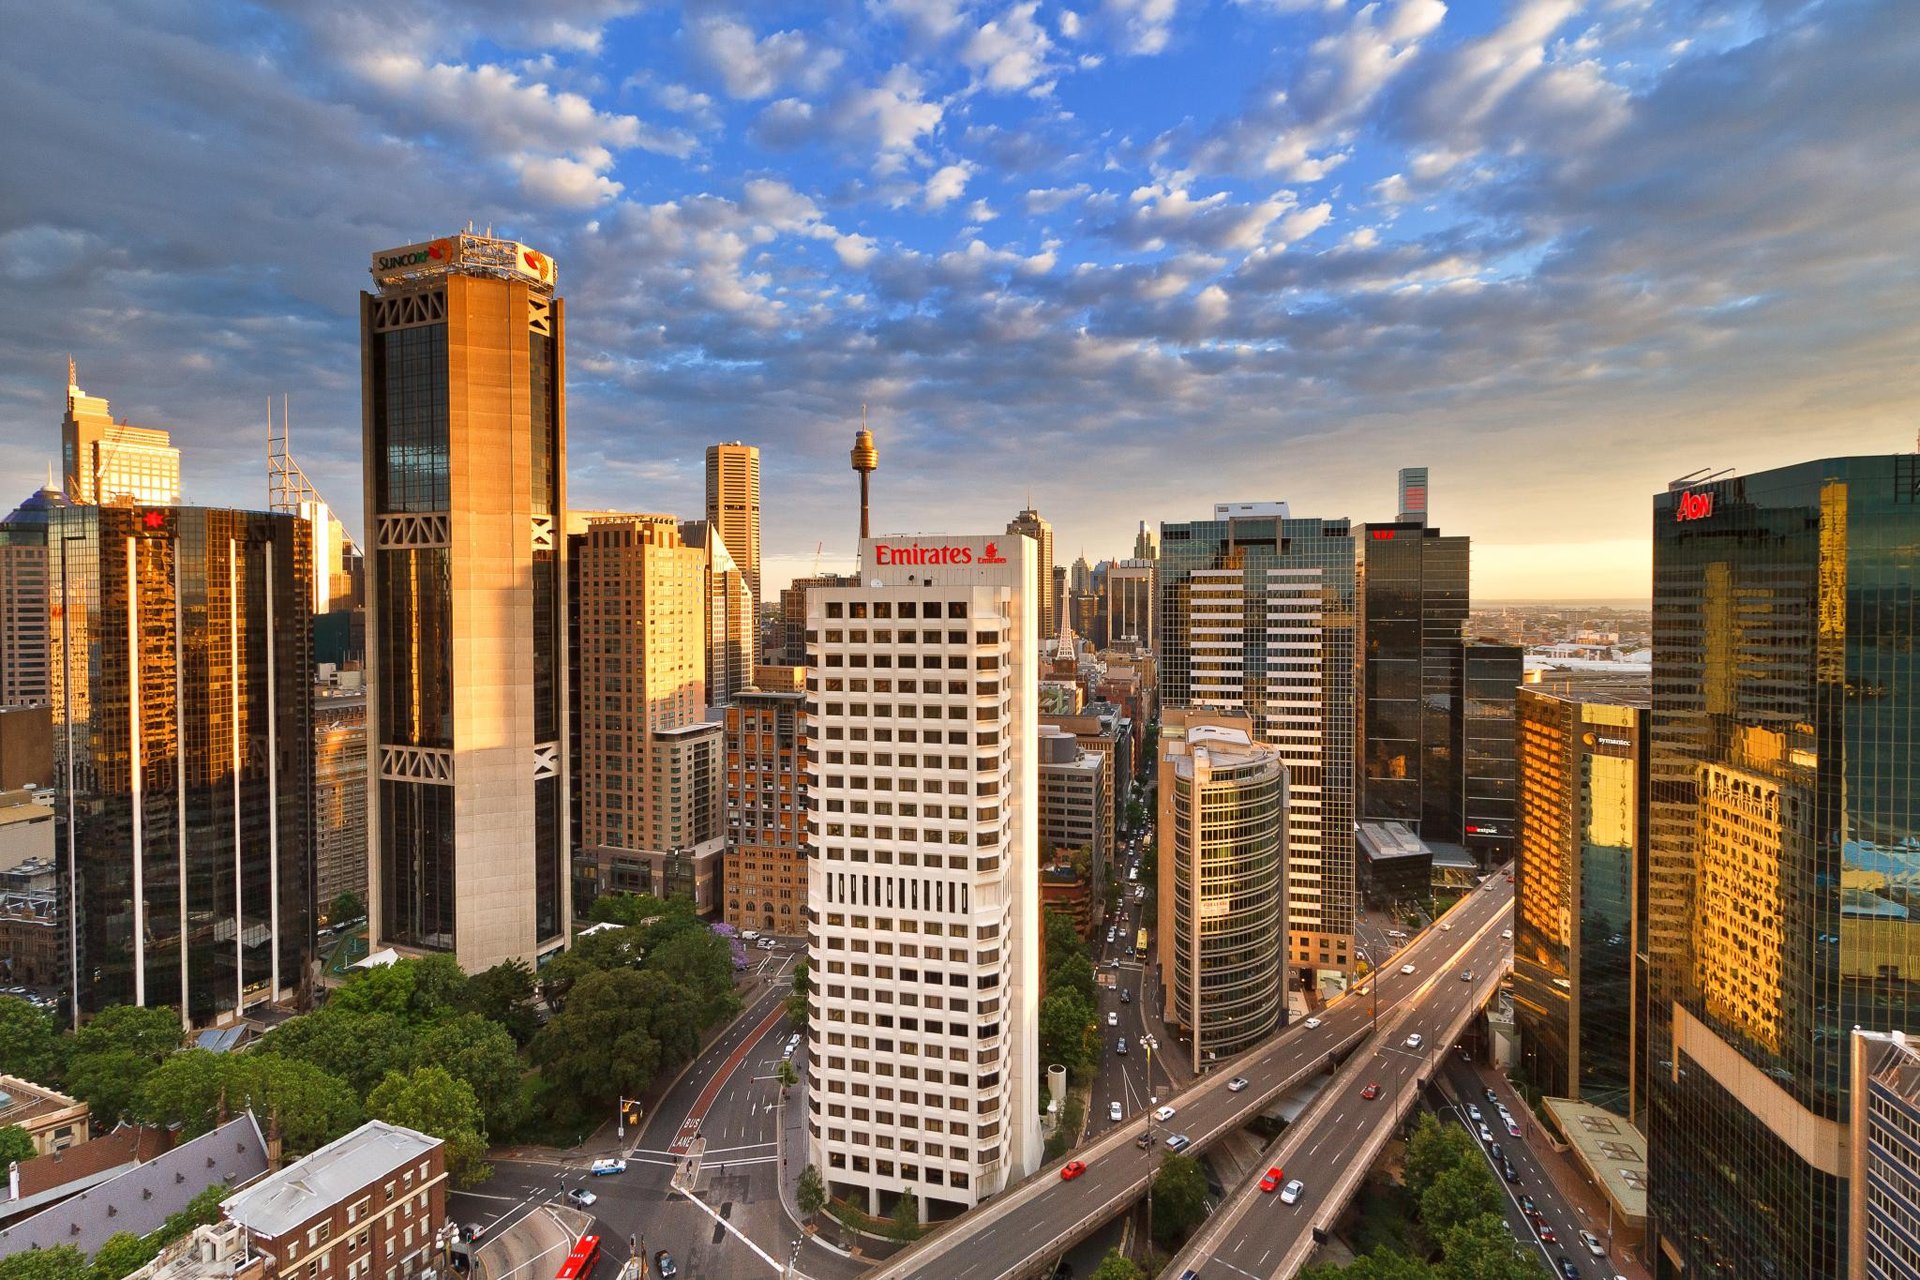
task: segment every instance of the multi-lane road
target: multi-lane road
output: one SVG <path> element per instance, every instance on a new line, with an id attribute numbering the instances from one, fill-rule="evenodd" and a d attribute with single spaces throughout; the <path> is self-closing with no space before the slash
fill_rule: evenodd
<path id="1" fill-rule="evenodd" d="M 1511 887 L 1497 876 L 1450 912 L 1446 928 L 1432 928 L 1393 957 L 1397 963 L 1327 1009 L 1312 1025 L 1298 1024 L 1171 1098 L 1175 1116 L 1155 1129 L 1156 1144 L 1143 1151 L 1134 1141 L 1149 1126 L 1145 1116 L 1129 1120 L 1072 1154 L 1087 1165 L 1078 1179 L 1061 1180 L 1058 1164 L 960 1219 L 874 1273 L 876 1280 L 979 1280 L 1028 1275 L 1139 1198 L 1164 1153 L 1167 1134 L 1184 1135 L 1191 1155 L 1231 1132 L 1289 1091 L 1329 1070 L 1337 1057 L 1368 1042 L 1376 1015 L 1383 1028 L 1393 1025 L 1408 1005 L 1393 1046 L 1369 1045 L 1362 1057 L 1384 1086 L 1431 1072 L 1422 1055 L 1469 998 L 1484 995 L 1489 974 L 1511 944 L 1500 936 L 1511 900 Z M 1343 1098 L 1310 1108 L 1286 1135 L 1306 1134 L 1299 1147 L 1310 1195 L 1300 1208 L 1311 1211 L 1315 1189 L 1323 1197 L 1334 1190 L 1335 1168 L 1352 1160 L 1352 1143 L 1333 1140 L 1343 1129 L 1350 1136 L 1390 1119 L 1383 1106 L 1365 1114 Z M 1220 1246 L 1240 1252 L 1240 1234 L 1230 1231 L 1217 1236 Z M 1423 1048 L 1405 1052 L 1404 1036 L 1420 1029 Z M 1475 968 L 1475 981 L 1459 981 L 1462 965 Z M 1322 1112 L 1335 1116 L 1327 1130 L 1318 1129 Z M 1249 1082 L 1242 1090 L 1229 1087 L 1234 1076 Z M 1243 1256 L 1257 1266 L 1261 1250 Z"/>

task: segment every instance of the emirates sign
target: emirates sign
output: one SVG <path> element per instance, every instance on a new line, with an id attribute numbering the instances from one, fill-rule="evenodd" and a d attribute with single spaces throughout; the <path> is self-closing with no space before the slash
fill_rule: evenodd
<path id="1" fill-rule="evenodd" d="M 1714 504 L 1714 495 L 1711 491 L 1695 492 L 1689 490 L 1681 492 L 1677 498 L 1675 517 L 1677 521 L 1683 522 L 1707 518 L 1713 514 Z"/>

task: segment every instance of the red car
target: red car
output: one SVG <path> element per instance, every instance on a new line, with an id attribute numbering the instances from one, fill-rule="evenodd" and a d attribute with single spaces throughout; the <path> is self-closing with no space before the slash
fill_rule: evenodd
<path id="1" fill-rule="evenodd" d="M 1368 1084 L 1363 1090 L 1361 1096 L 1367 1100 L 1372 1100 L 1378 1098 L 1380 1091 L 1380 1085 L 1376 1082 Z"/>
<path id="2" fill-rule="evenodd" d="M 1551 1227 L 1542 1222 L 1538 1226 L 1538 1234 L 1541 1241 L 1549 1244 L 1556 1243 L 1556 1237 Z"/>
<path id="3" fill-rule="evenodd" d="M 1285 1178 L 1281 1167 L 1271 1167 L 1260 1181 L 1259 1188 L 1264 1193 L 1271 1193 L 1278 1189 Z"/>
<path id="4" fill-rule="evenodd" d="M 1061 1171 L 1061 1180 L 1071 1180 L 1083 1174 L 1086 1170 L 1085 1162 L 1073 1160 L 1064 1165 Z"/>

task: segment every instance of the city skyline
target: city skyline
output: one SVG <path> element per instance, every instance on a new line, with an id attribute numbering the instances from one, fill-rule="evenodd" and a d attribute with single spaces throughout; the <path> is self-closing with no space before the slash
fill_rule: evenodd
<path id="1" fill-rule="evenodd" d="M 1122 557 L 1136 522 L 1183 519 L 1192 500 L 1289 500 L 1359 521 L 1389 518 L 1394 467 L 1431 466 L 1435 523 L 1474 537 L 1476 587 L 1485 599 L 1553 599 L 1577 563 L 1585 596 L 1643 598 L 1650 586 L 1646 496 L 1701 465 L 1755 472 L 1805 456 L 1908 448 L 1915 402 L 1909 274 L 1897 268 L 1919 217 L 1912 173 L 1880 161 L 1914 149 L 1914 37 L 1892 3 L 1651 10 L 1545 2 L 1445 8 L 1432 0 L 1297 12 L 1286 4 L 862 5 L 643 11 L 585 1 L 548 10 L 537 28 L 415 2 L 311 17 L 253 10 L 21 15 L 3 94 L 23 171 L 0 218 L 0 296 L 35 323 L 0 354 L 0 478 L 25 498 L 53 458 L 67 353 L 120 414 L 173 431 L 187 501 L 265 505 L 250 444 L 267 395 L 292 393 L 295 453 L 337 510 L 358 509 L 356 290 L 368 253 L 473 219 L 553 253 L 575 308 L 570 485 L 580 506 L 699 512 L 703 448 L 737 436 L 765 450 L 767 599 L 791 574 L 850 564 L 857 516 L 842 451 L 864 403 L 888 463 L 874 484 L 876 528 L 970 527 L 1028 502 L 1057 527 L 1060 559 Z M 1582 522 L 1559 517 L 1577 491 Z"/>

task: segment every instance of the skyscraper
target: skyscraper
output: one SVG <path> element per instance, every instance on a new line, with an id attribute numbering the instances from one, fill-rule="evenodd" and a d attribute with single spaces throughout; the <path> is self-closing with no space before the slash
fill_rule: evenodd
<path id="1" fill-rule="evenodd" d="M 338 925 L 329 908 L 343 894 L 349 893 L 364 907 L 367 894 L 367 809 L 368 789 L 367 702 L 365 690 L 316 689 L 313 710 L 314 742 L 314 908 Z"/>
<path id="2" fill-rule="evenodd" d="M 1277 747 L 1288 771 L 1287 897 L 1291 991 L 1303 1003 L 1339 989 L 1351 961 L 1354 905 L 1355 549 L 1348 521 L 1292 518 L 1285 502 L 1217 504 L 1213 520 L 1162 525 L 1158 570 L 1162 705 L 1236 710 L 1251 717 L 1256 741 Z"/>
<path id="3" fill-rule="evenodd" d="M 1108 648 L 1153 648 L 1155 640 L 1155 561 L 1131 559 L 1108 564 L 1104 581 Z"/>
<path id="4" fill-rule="evenodd" d="M 764 930 L 786 936 L 807 935 L 806 778 L 808 739 L 803 667 L 761 667 L 751 688 L 741 692 L 725 710 L 727 765 L 726 921 L 736 927 Z"/>
<path id="5" fill-rule="evenodd" d="M 679 521 L 667 514 L 591 517 L 584 533 L 571 536 L 570 552 L 578 561 L 578 668 L 572 682 L 579 725 L 578 779 L 581 797 L 581 853 L 596 864 L 598 890 L 642 890 L 662 895 L 711 886 L 714 861 L 723 849 L 722 725 L 705 720 L 709 573 L 707 552 L 682 540 Z"/>
<path id="6" fill-rule="evenodd" d="M 70 358 L 66 410 L 62 425 L 62 461 L 65 493 L 74 504 L 113 504 L 174 505 L 180 501 L 179 455 L 165 430 L 114 423 L 107 399 L 87 395 L 78 385 L 74 363 Z"/>
<path id="7" fill-rule="evenodd" d="M 76 1021 L 114 1003 L 177 1007 L 185 1025 L 206 1025 L 259 1002 L 289 998 L 305 985 L 313 935 L 310 882 L 313 772 L 309 643 L 310 546 L 305 525 L 290 515 L 193 507 L 75 506 L 55 510 L 48 529 L 59 618 L 52 635 L 57 701 L 53 711 L 58 857 L 69 930 L 65 986 Z"/>
<path id="8" fill-rule="evenodd" d="M 1039 639 L 1057 638 L 1061 623 L 1061 595 L 1056 586 L 1053 532 L 1051 524 L 1029 506 L 1010 521 L 1006 531 L 1010 534 L 1024 534 L 1036 542 L 1039 555 L 1037 572 L 1038 578 L 1039 606 L 1037 617 Z"/>
<path id="9" fill-rule="evenodd" d="M 710 445 L 706 451 L 706 520 L 717 529 L 734 563 L 744 575 L 752 606 L 753 630 L 757 635 L 757 615 L 762 596 L 760 457 L 757 447 L 735 442 Z M 751 659 L 746 674 L 750 677 Z"/>
<path id="10" fill-rule="evenodd" d="M 1158 558 L 1158 540 L 1155 532 L 1143 519 L 1139 524 L 1133 551 L 1133 559 L 1152 561 Z"/>
<path id="11" fill-rule="evenodd" d="M 1428 517 L 1429 473 L 1426 467 L 1401 468 L 1398 474 L 1398 513 L 1396 519 L 1398 523 L 1425 525 Z"/>
<path id="12" fill-rule="evenodd" d="M 813 589 L 808 598 L 809 830 L 808 914 L 812 922 L 808 1160 L 822 1171 L 832 1192 L 884 1215 L 910 1190 L 925 1214 L 946 1218 L 1019 1181 L 1041 1162 L 1040 1066 L 1037 1049 L 1039 901 L 1036 838 L 1036 632 L 1031 603 L 1038 589 L 1037 549 L 1024 538 L 918 536 L 866 540 L 859 587 Z"/>
<path id="13" fill-rule="evenodd" d="M 1460 678 L 1454 705 L 1454 757 L 1459 763 L 1458 825 L 1461 842 L 1486 866 L 1506 861 L 1513 851 L 1519 788 L 1515 744 L 1515 700 L 1524 676 L 1524 653 L 1520 646 L 1482 639 L 1463 643 L 1459 650 Z"/>
<path id="14" fill-rule="evenodd" d="M 450 952 L 470 971 L 510 959 L 528 961 L 564 945 L 569 914 L 564 541 L 559 526 L 565 507 L 564 303 L 555 294 L 552 260 L 524 245 L 467 233 L 374 254 L 376 292 L 361 294 L 368 635 L 372 788 L 369 793 L 370 914 L 373 945 Z"/>
<path id="15" fill-rule="evenodd" d="M 710 705 L 725 705 L 752 682 L 756 658 L 758 635 L 758 611 L 745 574 L 711 521 L 681 521 L 679 528 L 686 545 L 701 551 L 707 569 L 704 581 L 704 639 L 705 695 Z"/>
<path id="16" fill-rule="evenodd" d="M 47 704 L 52 698 L 50 627 L 52 620 L 48 526 L 55 510 L 68 504 L 63 493 L 50 485 L 33 494 L 0 523 L 0 706 Z"/>
<path id="17" fill-rule="evenodd" d="M 1920 940 L 1913 890 L 1920 807 L 1913 763 L 1920 688 L 1914 653 L 1920 580 L 1920 455 L 1830 458 L 1745 476 L 1678 486 L 1653 498 L 1654 587 L 1647 946 L 1649 955 L 1650 1219 L 1663 1258 L 1689 1275 L 1791 1278 L 1840 1275 L 1846 1270 L 1849 1031 L 1914 1027 Z"/>

